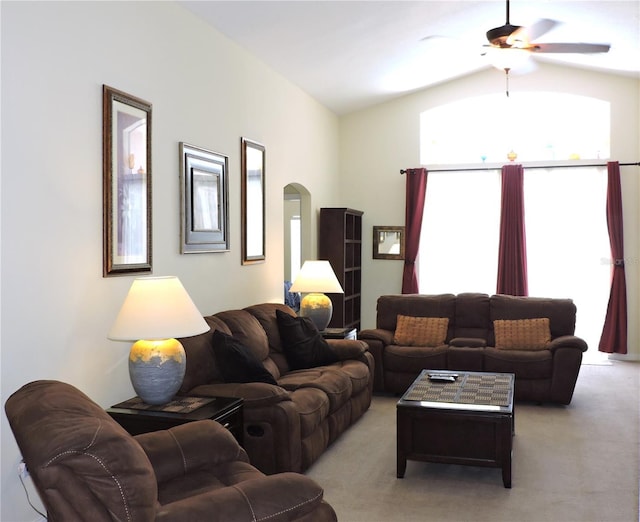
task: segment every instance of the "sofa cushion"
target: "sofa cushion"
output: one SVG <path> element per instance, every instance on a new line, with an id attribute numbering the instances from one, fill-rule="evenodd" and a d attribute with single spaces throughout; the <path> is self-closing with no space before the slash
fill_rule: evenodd
<path id="1" fill-rule="evenodd" d="M 543 379 L 549 379 L 552 375 L 554 366 L 552 353 L 548 350 L 537 350 L 533 351 L 517 350 L 502 350 L 495 348 L 489 347 L 484 350 L 484 371 L 490 372 L 507 373 L 514 373 L 516 377 L 516 388 L 518 388 L 518 380 Z"/>
<path id="2" fill-rule="evenodd" d="M 287 313 L 280 310 L 276 310 L 279 331 L 283 345 L 283 349 L 288 363 L 292 370 L 296 370 L 316 367 L 331 364 L 338 361 L 338 357 L 319 332 L 311 320 L 306 317 L 294 317 Z"/>
<path id="3" fill-rule="evenodd" d="M 261 325 L 265 332 L 268 340 L 269 357 L 275 364 L 278 368 L 280 374 L 286 373 L 290 369 L 284 353 L 276 314 L 276 310 L 280 310 L 285 313 L 287 313 L 293 317 L 296 317 L 296 313 L 287 306 L 279 303 L 262 303 L 244 308 L 244 310 L 254 316 Z M 273 372 L 271 368 L 267 367 Z"/>
<path id="4" fill-rule="evenodd" d="M 224 322 L 213 316 L 208 316 L 203 318 L 211 328 L 208 332 L 198 335 L 179 339 L 185 350 L 186 354 L 186 369 L 184 379 L 178 394 L 181 395 L 186 395 L 194 388 L 198 386 L 213 382 L 219 382 L 223 379 L 220 370 L 220 363 L 216 364 L 217 362 L 212 349 L 212 337 L 214 331 L 220 330 L 226 333 L 231 333 Z"/>
<path id="5" fill-rule="evenodd" d="M 299 388 L 290 392 L 291 399 L 295 405 L 295 409 L 299 417 L 301 437 L 305 438 L 314 433 L 326 420 L 329 414 L 330 406 L 329 396 L 320 389 L 308 387 L 309 388 Z"/>
<path id="6" fill-rule="evenodd" d="M 398 315 L 396 328 L 394 336 L 394 344 L 408 346 L 423 346 L 434 347 L 444 344 L 447 334 L 447 330 L 449 319 L 440 317 L 418 317 Z"/>
<path id="7" fill-rule="evenodd" d="M 218 330 L 215 330 L 212 336 L 212 345 L 218 359 L 222 361 L 220 368 L 223 378 L 225 382 L 245 383 L 252 382 L 263 382 L 275 385 L 277 384 L 272 374 L 268 372 L 259 359 L 245 346 L 239 341 L 233 337 Z"/>
<path id="8" fill-rule="evenodd" d="M 360 393 L 367 388 L 372 377 L 368 366 L 364 362 L 357 360 L 343 360 L 338 363 L 331 365 L 329 369 L 340 372 L 349 377 L 351 381 L 352 389 L 352 397 Z"/>
<path id="9" fill-rule="evenodd" d="M 456 302 L 453 338 L 482 338 L 486 339 L 491 328 L 490 315 L 490 304 L 489 295 L 481 293 L 462 293 L 457 295 Z"/>
<path id="10" fill-rule="evenodd" d="M 565 335 L 573 335 L 575 331 L 576 307 L 571 299 L 545 298 L 502 295 L 498 294 L 490 297 L 490 319 L 492 327 L 495 319 L 505 319 L 509 320 L 548 317 L 552 339 Z M 494 346 L 494 332 L 490 331 L 488 339 L 488 346 Z"/>
<path id="11" fill-rule="evenodd" d="M 447 369 L 447 354 L 450 348 L 446 345 L 435 347 L 410 347 L 394 345 L 388 345 L 383 356 L 383 367 L 385 372 L 412 373 L 417 376 L 421 369 Z"/>
<path id="12" fill-rule="evenodd" d="M 421 317 L 445 317 L 449 318 L 449 329 L 447 338 L 453 337 L 453 325 L 455 316 L 456 304 L 456 297 L 452 294 L 431 295 L 415 294 L 401 294 L 397 295 L 392 295 L 380 296 L 377 302 L 377 315 L 376 322 L 377 328 L 390 331 L 396 331 L 397 315 L 403 315 Z"/>
<path id="13" fill-rule="evenodd" d="M 290 392 L 295 392 L 298 390 L 306 388 L 314 388 L 320 390 L 328 397 L 330 406 L 330 414 L 336 411 L 349 401 L 353 393 L 353 389 L 351 379 L 345 372 L 337 371 L 331 366 L 320 366 L 322 367 L 312 368 L 289 372 L 280 379 L 278 383 L 281 387 Z M 291 393 L 294 398 L 296 393 Z"/>
<path id="14" fill-rule="evenodd" d="M 257 318 L 245 310 L 229 310 L 220 312 L 214 316 L 224 322 L 228 329 L 228 333 L 238 340 L 252 352 L 275 378 L 277 380 L 280 375 L 280 367 L 271 359 L 269 340 L 266 332 Z"/>
<path id="15" fill-rule="evenodd" d="M 510 320 L 494 320 L 495 348 L 505 350 L 540 350 L 547 349 L 551 339 L 550 335 L 549 318 L 534 318 L 530 319 Z"/>
<path id="16" fill-rule="evenodd" d="M 256 356 L 258 360 L 263 361 L 269 357 L 269 346 L 267 336 L 259 321 L 252 315 L 244 310 L 226 310 L 215 314 L 215 317 L 224 322 L 228 329 L 228 333 L 241 342 Z"/>

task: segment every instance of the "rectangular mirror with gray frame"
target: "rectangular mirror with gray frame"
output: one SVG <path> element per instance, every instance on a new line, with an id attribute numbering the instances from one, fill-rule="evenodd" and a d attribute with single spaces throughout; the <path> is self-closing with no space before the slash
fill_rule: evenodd
<path id="1" fill-rule="evenodd" d="M 182 195 L 181 202 L 181 250 L 182 254 L 205 252 L 225 252 L 229 250 L 228 187 L 227 181 L 228 171 L 228 156 L 180 142 L 179 146 L 181 165 L 180 170 Z"/>

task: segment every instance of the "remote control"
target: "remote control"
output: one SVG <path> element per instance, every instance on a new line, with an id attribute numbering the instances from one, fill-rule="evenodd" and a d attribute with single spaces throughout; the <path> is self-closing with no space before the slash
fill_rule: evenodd
<path id="1" fill-rule="evenodd" d="M 455 382 L 457 375 L 455 374 L 429 374 L 429 380 L 439 382 Z"/>

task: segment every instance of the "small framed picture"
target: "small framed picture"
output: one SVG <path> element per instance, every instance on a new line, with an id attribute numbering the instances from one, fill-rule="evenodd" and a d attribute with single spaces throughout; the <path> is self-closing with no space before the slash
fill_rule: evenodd
<path id="1" fill-rule="evenodd" d="M 180 175 L 181 179 L 181 254 L 193 253 L 220 252 L 229 251 L 228 198 L 228 157 L 224 155 L 181 142 L 178 147 L 181 161 Z"/>

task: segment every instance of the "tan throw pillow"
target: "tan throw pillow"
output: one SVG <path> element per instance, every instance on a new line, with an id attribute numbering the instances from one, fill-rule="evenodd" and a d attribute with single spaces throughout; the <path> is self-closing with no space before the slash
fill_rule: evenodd
<path id="1" fill-rule="evenodd" d="M 394 344 L 405 346 L 418 346 L 435 347 L 444 344 L 446 338 L 449 318 L 423 317 L 418 317 L 398 315 L 394 339 Z"/>
<path id="2" fill-rule="evenodd" d="M 551 339 L 549 322 L 549 318 L 535 318 L 531 319 L 511 320 L 494 320 L 495 348 L 506 350 L 539 350 L 546 349 Z"/>

